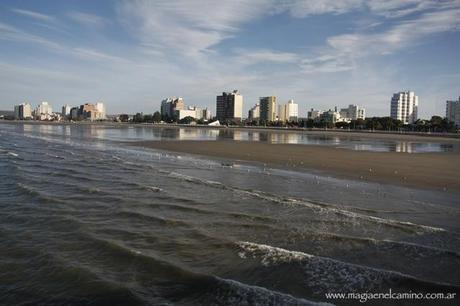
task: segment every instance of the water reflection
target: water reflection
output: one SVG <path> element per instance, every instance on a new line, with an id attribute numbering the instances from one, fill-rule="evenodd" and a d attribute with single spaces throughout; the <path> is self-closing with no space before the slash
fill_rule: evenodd
<path id="1" fill-rule="evenodd" d="M 381 139 L 346 135 L 310 134 L 303 132 L 269 131 L 240 130 L 209 128 L 184 128 L 140 126 L 77 125 L 29 124 L 25 123 L 16 125 L 16 131 L 26 134 L 54 135 L 63 137 L 68 141 L 78 138 L 96 138 L 102 140 L 129 141 L 140 140 L 221 140 L 226 139 L 238 141 L 258 141 L 276 144 L 293 144 L 326 145 L 355 150 L 378 151 L 385 152 L 389 151 L 407 153 L 460 151 L 460 144 L 454 143 L 405 141 L 396 139 Z"/>

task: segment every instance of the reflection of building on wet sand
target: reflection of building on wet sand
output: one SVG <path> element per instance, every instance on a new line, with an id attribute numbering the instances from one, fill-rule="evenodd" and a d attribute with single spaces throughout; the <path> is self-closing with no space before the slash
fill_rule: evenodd
<path id="1" fill-rule="evenodd" d="M 219 134 L 219 130 L 207 129 L 196 129 L 192 128 L 190 129 L 182 128 L 177 130 L 177 132 L 176 139 L 181 140 L 215 140 L 218 138 Z"/>
<path id="2" fill-rule="evenodd" d="M 411 153 L 413 152 L 414 144 L 410 142 L 399 142 L 394 145 L 394 151 L 396 152 Z"/>
<path id="3" fill-rule="evenodd" d="M 301 136 L 300 134 L 290 133 L 269 133 L 268 136 L 267 141 L 271 143 L 293 144 L 297 144 L 301 143 Z"/>

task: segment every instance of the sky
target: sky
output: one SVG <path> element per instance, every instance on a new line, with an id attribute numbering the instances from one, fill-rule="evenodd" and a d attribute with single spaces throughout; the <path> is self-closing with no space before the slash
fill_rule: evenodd
<path id="1" fill-rule="evenodd" d="M 419 117 L 428 118 L 434 115 L 445 115 L 445 101 L 457 99 L 460 95 L 460 0 L 340 0 L 176 0 L 97 0 L 36 1 L 4 0 L 0 2 L 0 110 L 12 110 L 14 105 L 26 101 L 35 106 L 41 101 L 48 101 L 56 111 L 64 104 L 77 105 L 89 102 L 103 101 L 109 114 L 142 112 L 151 113 L 159 109 L 161 101 L 165 97 L 182 96 L 187 106 L 209 107 L 214 112 L 216 96 L 222 92 L 238 89 L 244 97 L 244 113 L 262 96 L 275 95 L 282 104 L 293 98 L 299 105 L 299 115 L 304 117 L 310 108 L 325 110 L 355 104 L 365 107 L 367 116 L 388 116 L 392 93 L 413 89 L 419 97 Z"/>

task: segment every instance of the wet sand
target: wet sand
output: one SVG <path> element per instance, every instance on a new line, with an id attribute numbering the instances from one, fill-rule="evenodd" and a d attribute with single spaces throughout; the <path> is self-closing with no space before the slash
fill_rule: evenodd
<path id="1" fill-rule="evenodd" d="M 261 142 L 254 142 L 223 140 L 221 141 L 142 141 L 130 143 L 133 145 L 169 151 L 201 155 L 222 159 L 264 163 L 269 167 L 282 168 L 293 170 L 317 170 L 329 175 L 346 178 L 420 188 L 443 190 L 450 192 L 460 192 L 460 154 L 447 152 L 443 153 L 420 153 L 414 154 L 391 152 L 356 151 L 325 146 L 302 145 L 292 144 L 272 144 Z"/>

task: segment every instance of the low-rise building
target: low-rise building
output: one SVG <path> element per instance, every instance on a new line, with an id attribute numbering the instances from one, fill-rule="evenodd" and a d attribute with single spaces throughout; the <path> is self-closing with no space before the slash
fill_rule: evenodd
<path id="1" fill-rule="evenodd" d="M 347 108 L 342 108 L 340 111 L 340 115 L 342 118 L 346 118 L 350 121 L 352 120 L 365 119 L 365 109 L 362 107 L 360 107 L 357 105 L 350 104 Z"/>
<path id="2" fill-rule="evenodd" d="M 318 110 L 316 110 L 312 108 L 310 109 L 312 110 L 308 111 L 307 116 L 308 119 L 316 120 L 320 117 L 323 112 L 324 111 Z"/>

